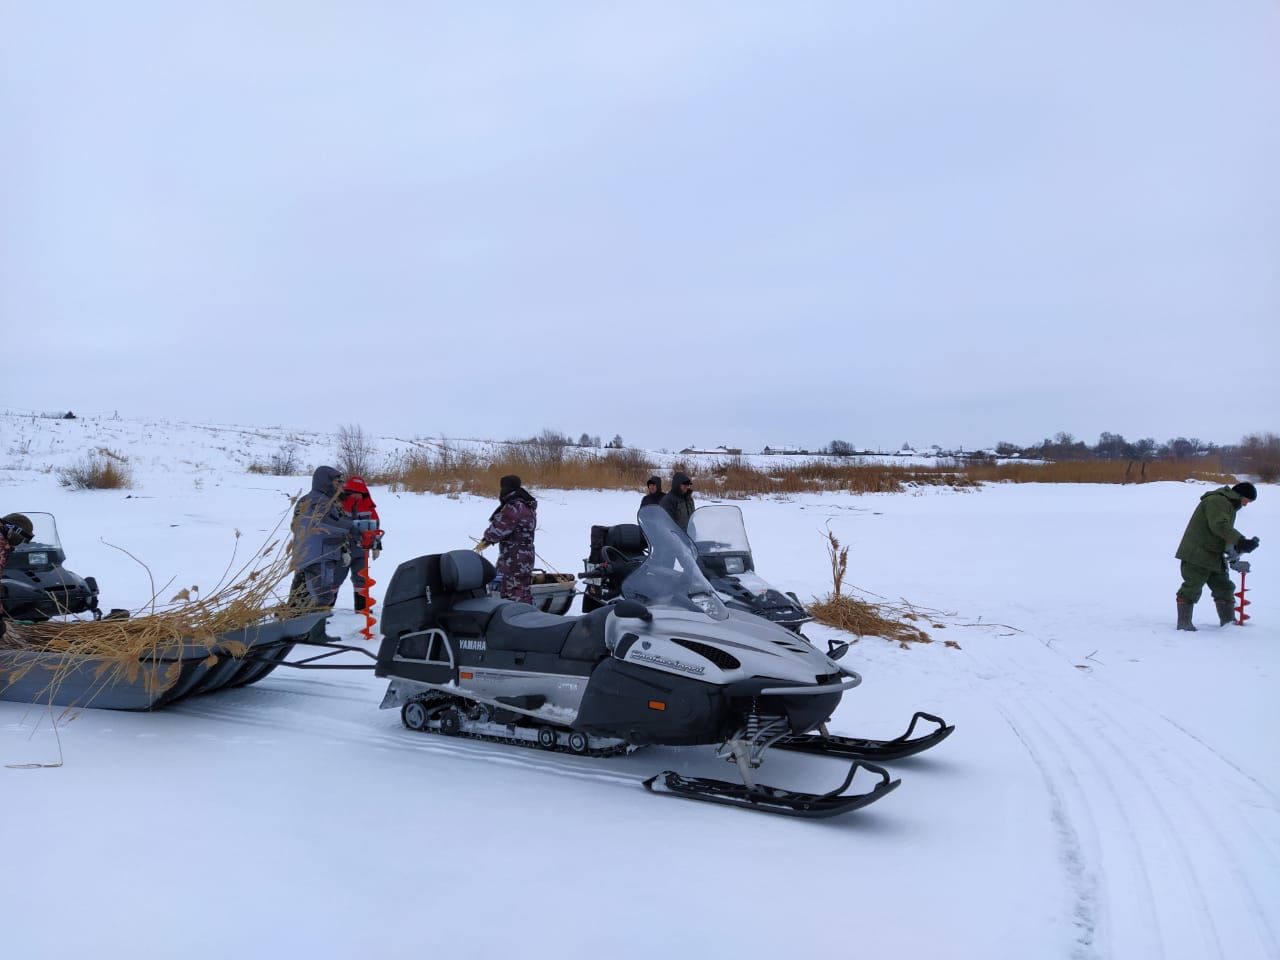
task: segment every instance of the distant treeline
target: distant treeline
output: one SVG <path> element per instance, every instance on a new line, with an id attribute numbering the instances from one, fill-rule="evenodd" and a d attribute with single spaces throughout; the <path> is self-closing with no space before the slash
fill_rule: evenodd
<path id="1" fill-rule="evenodd" d="M 1020 459 L 1053 462 L 1095 462 L 1118 461 L 1135 462 L 1176 461 L 1211 458 L 1226 471 L 1253 474 L 1269 483 L 1280 477 L 1280 437 L 1273 433 L 1249 434 L 1235 444 L 1221 445 L 1196 438 L 1175 437 L 1161 443 L 1150 437 L 1132 441 L 1117 433 L 1103 432 L 1096 443 L 1091 445 L 1067 432 L 1060 432 L 1035 444 L 1023 445 L 1002 441 L 989 450 L 964 452 L 943 450 L 935 446 L 924 452 L 937 457 L 971 461 Z M 830 443 L 822 452 L 833 456 L 853 456 L 866 451 L 858 451 L 849 443 L 837 440 Z"/>
<path id="2" fill-rule="evenodd" d="M 1065 432 L 1061 432 L 1036 444 L 1021 446 L 1003 441 L 994 447 L 996 455 L 1003 458 L 1017 457 L 1055 461 L 1178 460 L 1200 457 L 1215 457 L 1227 471 L 1258 474 L 1265 481 L 1274 481 L 1280 474 L 1280 437 L 1273 433 L 1249 434 L 1234 444 L 1221 445 L 1194 438 L 1178 437 L 1162 442 L 1149 438 L 1130 441 L 1120 434 L 1103 432 L 1096 443 L 1091 445 Z"/>

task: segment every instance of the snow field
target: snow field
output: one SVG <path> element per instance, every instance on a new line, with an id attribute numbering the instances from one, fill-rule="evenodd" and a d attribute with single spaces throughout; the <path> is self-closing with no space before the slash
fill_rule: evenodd
<path id="1" fill-rule="evenodd" d="M 146 715 L 85 710 L 53 720 L 44 709 L 0 701 L 0 765 L 65 761 L 59 769 L 0 769 L 6 863 L 0 887 L 6 957 L 348 957 L 400 950 L 469 958 L 508 954 L 571 957 L 848 955 L 965 958 L 1272 958 L 1280 956 L 1280 767 L 1275 742 L 1280 631 L 1273 566 L 1280 495 L 1268 485 L 1238 524 L 1262 539 L 1250 578 L 1252 623 L 1218 629 L 1208 596 L 1196 607 L 1197 634 L 1174 632 L 1175 545 L 1203 484 L 1123 487 L 1000 485 L 978 491 L 741 501 L 760 574 L 805 599 L 830 588 L 822 534 L 828 524 L 851 549 L 848 584 L 946 613 L 937 644 L 905 650 L 870 637 L 849 652 L 865 683 L 845 697 L 831 727 L 846 734 L 893 737 L 917 708 L 943 715 L 958 730 L 933 752 L 888 765 L 903 785 L 877 805 L 831 822 L 800 822 L 646 794 L 639 781 L 660 769 L 725 777 L 731 771 L 706 748 L 645 750 L 599 761 L 411 733 L 378 705 L 385 685 L 367 673 L 278 670 L 261 683 Z M 123 421 L 109 438 L 81 420 L 58 454 L 72 461 L 95 444 L 130 455 L 135 491 L 67 492 L 38 463 L 43 433 L 0 474 L 0 506 L 56 513 L 73 571 L 98 577 L 105 606 L 139 607 L 152 594 L 148 574 L 112 544 L 145 560 L 165 600 L 184 585 L 211 588 L 228 564 L 238 528 L 242 554 L 263 542 L 305 480 L 248 475 L 227 450 L 254 446 L 250 435 Z M 492 501 L 373 492 L 388 531 L 373 577 L 386 583 L 397 563 L 419 554 L 470 545 L 493 507 Z M 636 493 L 540 491 L 538 553 L 551 568 L 579 570 L 591 524 L 627 520 L 640 498 Z M 763 782 L 829 790 L 844 776 L 840 761 L 772 753 L 759 773 Z M 364 620 L 351 612 L 348 586 L 329 630 L 354 641 Z"/>

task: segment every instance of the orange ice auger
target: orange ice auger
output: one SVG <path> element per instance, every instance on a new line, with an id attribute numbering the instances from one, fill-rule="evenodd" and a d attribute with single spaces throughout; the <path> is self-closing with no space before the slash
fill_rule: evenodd
<path id="1" fill-rule="evenodd" d="M 376 622 L 372 610 L 376 602 L 370 592 L 370 588 L 377 583 L 371 578 L 369 557 L 371 551 L 365 550 L 364 555 L 364 564 L 362 572 L 363 584 L 361 592 L 364 603 L 363 612 L 366 620 L 365 625 L 360 632 L 362 637 L 367 640 L 373 640 L 372 628 Z"/>
<path id="2" fill-rule="evenodd" d="M 1247 569 L 1241 571 L 1241 578 L 1240 589 L 1233 595 L 1240 601 L 1235 608 L 1237 616 L 1236 625 L 1244 625 L 1246 621 L 1250 619 L 1250 615 L 1245 612 L 1245 609 L 1251 602 L 1245 598 L 1247 590 L 1246 585 Z"/>

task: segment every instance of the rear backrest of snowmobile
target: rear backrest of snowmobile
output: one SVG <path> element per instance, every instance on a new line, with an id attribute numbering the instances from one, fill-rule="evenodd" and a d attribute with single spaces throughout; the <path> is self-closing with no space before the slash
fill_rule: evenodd
<path id="1" fill-rule="evenodd" d="M 483 592 L 485 585 L 492 581 L 496 575 L 496 570 L 489 561 L 473 551 L 467 550 L 454 550 L 440 556 L 440 568 L 444 589 L 455 594 L 475 595 L 479 592 Z"/>
<path id="2" fill-rule="evenodd" d="M 488 596 L 483 588 L 496 577 L 496 569 L 488 560 L 471 550 L 455 550 L 441 556 L 441 575 L 445 590 L 449 592 L 453 600 L 440 625 L 451 634 L 478 637 L 483 635 L 490 619 L 498 608 L 513 601 Z"/>
<path id="3" fill-rule="evenodd" d="M 622 554 L 626 559 L 634 559 L 642 556 L 647 548 L 647 543 L 638 524 L 618 524 L 610 528 L 606 536 L 606 545 Z"/>
<path id="4" fill-rule="evenodd" d="M 377 670 L 380 677 L 384 665 L 389 664 L 397 651 L 403 634 L 419 632 L 436 626 L 440 614 L 449 608 L 451 597 L 444 588 L 440 572 L 441 555 L 426 555 L 400 564 L 393 575 L 383 599 L 380 629 L 383 639 L 379 649 Z"/>
<path id="5" fill-rule="evenodd" d="M 593 565 L 603 563 L 604 559 L 602 552 L 610 527 L 602 525 L 592 525 L 590 533 L 590 547 L 587 562 Z"/>

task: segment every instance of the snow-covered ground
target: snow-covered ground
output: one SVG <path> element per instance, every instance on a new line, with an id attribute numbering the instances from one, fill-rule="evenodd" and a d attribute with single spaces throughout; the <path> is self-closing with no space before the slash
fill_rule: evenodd
<path id="1" fill-rule="evenodd" d="M 874 806 L 833 821 L 797 821 L 650 795 L 638 784 L 658 769 L 731 776 L 707 748 L 641 750 L 627 757 L 591 760 L 414 734 L 378 705 L 384 685 L 366 673 L 277 671 L 260 683 L 145 715 L 87 710 L 55 719 L 47 710 L 0 701 L 0 806 L 3 810 L 0 935 L 4 957 L 346 957 L 408 953 L 462 957 L 837 956 L 969 958 L 1260 958 L 1280 956 L 1280 708 L 1280 614 L 1275 566 L 1280 490 L 1267 485 L 1238 525 L 1263 540 L 1250 578 L 1252 623 L 1218 629 L 1208 597 L 1197 608 L 1198 633 L 1173 631 L 1177 564 L 1171 554 L 1203 484 L 1133 486 L 1000 485 L 979 490 L 741 501 L 761 574 L 806 598 L 830 588 L 822 534 L 828 524 L 851 549 L 848 581 L 870 592 L 946 612 L 938 644 L 908 650 L 871 638 L 850 652 L 865 680 L 840 706 L 832 727 L 851 735 L 896 736 L 916 708 L 944 715 L 958 730 L 933 752 L 891 765 L 903 786 Z M 305 480 L 249 475 L 244 467 L 297 432 L 114 421 L 50 421 L 0 417 L 0 509 L 55 512 L 73 570 L 98 577 L 105 606 L 138 607 L 151 594 L 149 575 L 116 546 L 143 558 L 158 583 L 210 586 L 224 571 L 239 528 L 248 546 L 265 538 Z M 375 492 L 388 534 L 373 575 L 385 583 L 399 561 L 468 544 L 484 527 L 491 501 Z M 538 552 L 549 567 L 577 570 L 593 524 L 630 518 L 640 493 L 540 491 Z M 129 455 L 136 479 L 132 491 L 71 492 L 57 485 L 56 469 L 101 444 Z M 761 773 L 767 783 L 830 788 L 844 775 L 837 760 L 771 754 Z M 330 630 L 354 640 L 360 625 L 346 590 Z M 311 463 L 331 459 L 322 439 L 299 435 Z"/>

